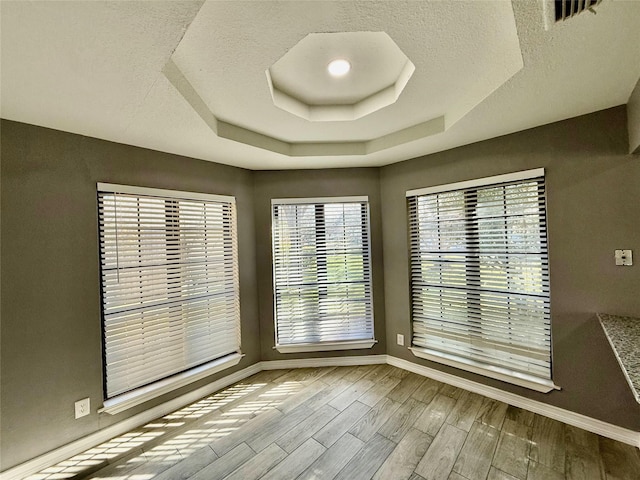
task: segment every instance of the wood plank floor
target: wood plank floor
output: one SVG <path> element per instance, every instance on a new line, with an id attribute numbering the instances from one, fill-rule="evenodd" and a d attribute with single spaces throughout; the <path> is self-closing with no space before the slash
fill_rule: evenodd
<path id="1" fill-rule="evenodd" d="M 266 480 L 295 479 L 322 480 L 340 479 L 415 480 L 540 480 L 569 479 L 640 480 L 640 453 L 638 449 L 538 415 L 387 365 L 366 366 L 264 371 L 186 407 L 28 478 L 34 479 L 118 479 Z"/>

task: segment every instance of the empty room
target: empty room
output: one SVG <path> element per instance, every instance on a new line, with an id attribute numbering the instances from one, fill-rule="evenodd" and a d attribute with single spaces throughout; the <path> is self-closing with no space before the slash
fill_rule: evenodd
<path id="1" fill-rule="evenodd" d="M 0 288 L 0 480 L 100 479 L 105 480 L 295 480 L 639 480 L 640 473 L 640 0 L 491 0 L 241 1 L 197 0 L 102 1 L 0 0 Z"/>

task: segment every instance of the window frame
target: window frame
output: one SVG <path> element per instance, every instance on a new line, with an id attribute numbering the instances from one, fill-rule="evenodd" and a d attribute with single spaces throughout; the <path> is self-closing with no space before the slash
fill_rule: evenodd
<path id="1" fill-rule="evenodd" d="M 406 192 L 408 210 L 409 254 L 411 322 L 412 337 L 410 350 L 415 356 L 514 384 L 545 393 L 560 388 L 552 381 L 552 357 L 553 345 L 551 339 L 551 313 L 547 318 L 549 334 L 549 378 L 531 375 L 507 367 L 488 364 L 472 358 L 416 345 L 414 341 L 415 324 L 414 307 L 416 301 L 413 280 L 414 263 L 419 260 L 414 255 L 414 247 L 412 237 L 417 231 L 418 213 L 413 214 L 410 207 L 412 201 L 418 202 L 418 197 L 451 192 L 463 192 L 465 205 L 464 212 L 475 211 L 475 207 L 471 208 L 465 204 L 476 194 L 477 203 L 477 191 L 484 188 L 498 187 L 502 184 L 542 180 L 544 188 L 546 182 L 544 168 L 534 169 L 461 182 L 440 185 L 412 190 Z M 467 246 L 473 237 L 468 230 L 478 229 L 479 220 L 473 218 L 473 213 L 465 213 L 462 219 L 465 225 L 464 241 Z M 465 260 L 465 291 L 480 297 L 479 279 L 475 278 L 472 283 L 478 283 L 477 288 L 469 289 L 469 274 L 470 262 Z M 546 240 L 546 196 L 542 194 L 543 210 L 541 220 L 545 225 L 544 232 Z M 546 270 L 548 275 L 548 246 L 545 251 L 547 265 Z M 550 294 L 547 293 L 546 301 L 550 306 Z M 478 248 L 477 256 L 479 261 L 481 253 Z M 476 321 L 475 318 L 467 316 L 468 320 Z M 502 198 L 505 203 L 507 198 L 505 193 Z M 438 239 L 446 238 L 438 233 Z M 469 252 L 465 250 L 465 257 L 469 257 Z M 479 298 L 476 306 L 482 306 Z M 507 241 L 504 246 L 508 251 Z"/>
<path id="2" fill-rule="evenodd" d="M 110 414 L 116 414 L 163 394 L 189 384 L 238 364 L 243 356 L 241 352 L 241 325 L 238 270 L 237 221 L 235 197 L 229 196 L 105 183 L 98 183 L 96 189 L 98 224 L 98 257 L 100 261 L 100 308 L 104 395 L 103 407 L 98 411 Z M 174 228 L 177 222 L 188 221 L 189 214 L 181 215 L 176 209 L 194 207 L 187 202 L 213 203 L 221 205 L 220 218 L 230 217 L 213 231 L 222 233 L 224 239 L 223 248 L 225 258 L 230 251 L 231 259 L 220 266 L 224 271 L 224 288 L 232 292 L 226 294 L 222 301 L 232 311 L 232 317 L 225 319 L 222 323 L 231 336 L 225 344 L 224 353 L 203 356 L 203 362 L 192 366 L 187 366 L 183 371 L 175 371 L 175 365 L 167 369 L 167 375 L 144 384 L 137 385 L 126 391 L 117 391 L 110 395 L 107 386 L 107 339 L 105 308 L 105 288 L 114 284 L 108 282 L 103 264 L 107 250 L 102 244 L 104 232 L 102 228 L 114 228 L 118 221 L 116 211 L 114 220 L 104 218 L 102 199 L 110 195 L 128 196 L 139 199 L 157 198 L 165 202 L 164 215 L 164 231 L 168 243 L 161 250 L 170 251 L 170 244 L 176 242 Z M 179 299 L 186 280 L 192 280 L 188 273 L 179 278 Z M 211 230 L 202 227 L 199 231 L 206 237 Z M 186 330 L 178 344 L 185 346 Z M 167 295 L 166 300 L 175 302 L 174 295 Z M 184 308 L 185 302 L 179 302 L 175 307 Z M 216 298 L 211 296 L 207 287 L 206 298 Z M 181 318 L 184 326 L 188 325 L 185 321 L 188 316 Z M 204 279 L 208 279 L 213 276 L 207 272 Z M 121 267 L 117 266 L 115 271 L 118 276 Z M 138 224 L 143 221 L 138 214 Z M 170 255 L 177 255 L 174 249 Z M 169 285 L 167 277 L 164 284 Z M 192 297 L 184 299 L 187 303 Z M 227 272 L 230 267 L 233 273 Z M 166 263 L 160 262 L 160 267 Z M 116 256 L 121 255 L 116 251 Z M 209 310 L 197 310 L 205 312 Z"/>
<path id="3" fill-rule="evenodd" d="M 281 353 L 293 353 L 360 349 L 368 349 L 378 342 L 375 338 L 375 327 L 373 305 L 373 292 L 371 246 L 370 221 L 370 210 L 368 196 L 350 196 L 348 197 L 323 197 L 301 198 L 275 198 L 271 200 L 272 240 L 272 280 L 274 327 L 274 349 Z M 365 290 L 368 294 L 368 301 L 367 308 L 370 313 L 370 334 L 370 338 L 325 341 L 315 342 L 279 343 L 278 326 L 278 302 L 277 260 L 276 256 L 278 252 L 277 237 L 275 233 L 277 218 L 276 210 L 278 206 L 295 205 L 315 205 L 315 223 L 316 227 L 319 218 L 318 209 L 331 204 L 350 204 L 361 204 L 362 212 L 362 220 L 360 224 L 363 230 L 362 241 L 366 241 L 366 249 L 363 244 L 363 264 L 364 272 L 369 278 L 362 282 L 365 286 Z M 316 283 L 320 276 L 316 273 Z M 323 211 L 322 220 L 326 219 Z M 328 253 L 323 256 L 328 258 Z M 317 241 L 314 245 L 318 245 Z"/>

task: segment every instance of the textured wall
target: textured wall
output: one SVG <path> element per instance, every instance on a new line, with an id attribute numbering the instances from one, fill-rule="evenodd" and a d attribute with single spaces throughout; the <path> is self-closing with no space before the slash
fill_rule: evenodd
<path id="1" fill-rule="evenodd" d="M 629 152 L 631 153 L 640 154 L 640 78 L 628 100 L 627 108 L 629 143 Z"/>
<path id="2" fill-rule="evenodd" d="M 368 355 L 385 353 L 384 288 L 384 276 L 382 260 L 382 236 L 380 211 L 379 168 L 361 168 L 355 169 L 304 170 L 286 171 L 254 171 L 255 189 L 256 245 L 260 314 L 262 358 L 268 360 L 348 355 Z M 274 349 L 275 339 L 273 308 L 273 288 L 271 253 L 271 198 L 350 196 L 360 196 L 368 195 L 370 205 L 370 222 L 375 336 L 378 341 L 371 349 L 345 351 L 287 354 L 281 354 Z"/>
<path id="3" fill-rule="evenodd" d="M 388 344 L 387 353 L 531 398 L 635 430 L 640 430 L 640 406 L 636 403 L 594 314 L 604 312 L 640 316 L 640 263 L 630 267 L 615 267 L 613 257 L 614 249 L 627 248 L 640 252 L 640 163 L 627 154 L 626 119 L 624 106 L 381 168 L 381 181 L 387 333 Z M 554 381 L 563 390 L 542 394 L 416 358 L 404 347 L 397 346 L 392 340 L 397 332 L 410 336 L 410 306 L 405 192 L 410 189 L 485 177 L 544 166 L 546 173 L 548 233 L 549 242 Z"/>
<path id="4" fill-rule="evenodd" d="M 97 223 L 96 181 L 230 195 L 237 199 L 242 329 L 242 348 L 246 355 L 235 369 L 240 369 L 259 361 L 259 333 L 255 265 L 252 175 L 249 171 L 2 120 L 2 277 L 1 448 L 2 470 L 100 429 L 231 372 L 226 371 L 118 415 L 98 415 L 95 411 L 102 403 L 102 372 Z M 74 420 L 74 401 L 89 396 L 93 414 Z"/>

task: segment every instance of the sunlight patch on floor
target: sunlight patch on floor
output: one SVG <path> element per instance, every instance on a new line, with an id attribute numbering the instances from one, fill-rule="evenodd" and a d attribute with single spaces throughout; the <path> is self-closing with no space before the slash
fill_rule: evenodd
<path id="1" fill-rule="evenodd" d="M 245 381 L 229 387 L 117 437 L 28 477 L 26 480 L 43 480 L 70 479 L 94 468 L 103 467 L 104 472 L 97 471 L 91 478 L 109 480 L 147 480 L 153 478 L 156 474 L 137 470 L 148 470 L 143 466 L 161 462 L 172 465 L 200 449 L 234 432 L 250 419 L 263 412 L 277 407 L 285 400 L 303 388 L 303 383 L 290 381 L 278 384 L 256 396 L 247 397 L 269 385 L 263 382 L 254 383 Z M 117 465 L 109 465 L 116 459 L 133 453 L 138 448 L 140 453 Z M 235 403 L 227 410 L 223 411 L 223 407 Z M 203 418 L 213 414 L 214 418 Z"/>

